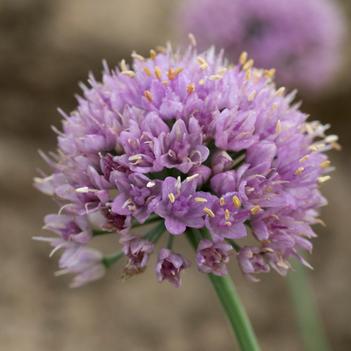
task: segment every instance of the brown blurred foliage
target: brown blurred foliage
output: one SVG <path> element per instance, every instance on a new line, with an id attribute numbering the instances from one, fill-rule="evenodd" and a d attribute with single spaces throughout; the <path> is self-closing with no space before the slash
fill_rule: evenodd
<path id="1" fill-rule="evenodd" d="M 103 57 L 113 66 L 134 49 L 141 53 L 172 38 L 172 17 L 178 2 L 174 0 L 107 0 L 103 2 L 88 0 L 1 0 L 0 5 L 0 104 L 1 114 L 0 143 L 0 216 L 1 229 L 0 252 L 0 349 L 8 351 L 60 350 L 127 350 L 131 351 L 230 350 L 232 343 L 230 332 L 206 277 L 197 273 L 195 267 L 185 274 L 184 285 L 179 291 L 166 285 L 157 285 L 151 268 L 143 275 L 124 283 L 119 280 L 119 272 L 112 270 L 103 281 L 78 290 L 68 290 L 66 279 L 55 278 L 56 258 L 48 259 L 48 246 L 32 242 L 31 237 L 39 233 L 43 215 L 56 208 L 50 201 L 32 188 L 32 181 L 36 168 L 44 166 L 36 152 L 37 148 L 48 149 L 55 147 L 55 135 L 49 130 L 52 124 L 59 126 L 60 117 L 56 112 L 57 105 L 69 112 L 75 105 L 74 94 L 79 92 L 77 82 L 85 80 L 90 69 L 98 76 Z M 332 132 L 340 135 L 344 151 L 333 157 L 337 168 L 332 181 L 324 187 L 331 204 L 322 213 L 328 225 L 327 229 L 319 228 L 320 238 L 315 241 L 315 252 L 311 259 L 315 269 L 310 275 L 326 329 L 334 350 L 348 350 L 351 344 L 349 292 L 351 288 L 350 259 L 351 240 L 349 219 L 351 191 L 349 184 L 350 170 L 351 78 L 348 68 L 351 41 L 345 45 L 345 66 L 334 86 L 329 92 L 318 98 L 303 97 L 303 109 L 316 118 L 333 125 Z M 271 274 L 255 285 L 244 280 L 235 267 L 233 273 L 264 350 L 278 350 L 291 351 L 302 349 L 296 327 L 286 284 L 283 278 Z M 344 0 L 343 5 L 350 18 L 351 6 L 349 0 Z"/>

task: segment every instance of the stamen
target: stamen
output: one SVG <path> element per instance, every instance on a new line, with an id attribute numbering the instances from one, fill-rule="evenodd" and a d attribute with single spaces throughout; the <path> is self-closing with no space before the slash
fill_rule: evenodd
<path id="1" fill-rule="evenodd" d="M 126 208 L 131 204 L 133 203 L 131 199 L 127 199 L 122 206 L 122 208 Z"/>
<path id="2" fill-rule="evenodd" d="M 128 67 L 125 60 L 123 59 L 120 63 L 120 67 L 122 72 L 127 71 L 128 71 Z"/>
<path id="3" fill-rule="evenodd" d="M 278 134 L 282 131 L 281 122 L 280 120 L 277 120 L 276 124 L 275 129 L 276 134 Z"/>
<path id="4" fill-rule="evenodd" d="M 145 90 L 144 93 L 145 98 L 150 102 L 154 101 L 153 100 L 153 97 L 151 92 L 149 90 Z"/>
<path id="5" fill-rule="evenodd" d="M 232 223 L 229 221 L 225 221 L 225 225 L 228 226 L 232 226 Z"/>
<path id="6" fill-rule="evenodd" d="M 142 160 L 142 156 L 139 154 L 135 154 L 137 155 L 133 155 L 129 157 L 128 158 L 129 161 L 138 161 Z"/>
<path id="7" fill-rule="evenodd" d="M 157 184 L 153 181 L 149 181 L 146 185 L 147 188 L 151 188 L 155 186 Z"/>
<path id="8" fill-rule="evenodd" d="M 190 83 L 189 85 L 188 83 L 187 89 L 186 87 L 188 94 L 192 94 L 195 90 L 195 85 L 194 83 Z"/>
<path id="9" fill-rule="evenodd" d="M 163 46 L 157 46 L 156 49 L 159 53 L 166 53 L 167 52 L 167 48 Z"/>
<path id="10" fill-rule="evenodd" d="M 252 215 L 256 215 L 258 213 L 262 210 L 260 206 L 258 205 L 255 206 L 250 209 L 250 211 Z"/>
<path id="11" fill-rule="evenodd" d="M 204 79 L 200 79 L 202 80 L 199 80 L 199 85 L 204 85 L 205 84 L 205 80 Z"/>
<path id="12" fill-rule="evenodd" d="M 242 65 L 244 65 L 246 62 L 248 58 L 248 56 L 247 52 L 243 51 L 240 56 L 239 59 L 239 63 Z"/>
<path id="13" fill-rule="evenodd" d="M 296 174 L 294 175 L 301 175 L 305 169 L 304 167 L 300 167 L 296 169 L 294 173 Z"/>
<path id="14" fill-rule="evenodd" d="M 141 55 L 137 54 L 134 50 L 131 55 L 132 58 L 136 60 L 143 61 L 146 59 Z"/>
<path id="15" fill-rule="evenodd" d="M 196 46 L 197 46 L 196 38 L 195 38 L 194 34 L 190 33 L 188 35 L 189 40 L 191 45 L 195 47 Z"/>
<path id="16" fill-rule="evenodd" d="M 308 160 L 309 156 L 310 155 L 306 155 L 304 156 L 301 158 L 300 158 L 299 162 L 302 163 Z"/>
<path id="17" fill-rule="evenodd" d="M 175 202 L 175 195 L 173 193 L 169 193 L 168 196 L 170 202 L 173 203 Z"/>
<path id="18" fill-rule="evenodd" d="M 224 206 L 226 202 L 225 201 L 224 197 L 221 197 L 219 201 L 220 205 L 220 206 Z"/>
<path id="19" fill-rule="evenodd" d="M 145 66 L 143 69 L 146 75 L 150 77 L 152 76 L 152 74 L 149 68 Z"/>
<path id="20" fill-rule="evenodd" d="M 194 198 L 195 202 L 200 203 L 206 203 L 207 201 L 207 199 L 202 197 L 196 197 Z"/>
<path id="21" fill-rule="evenodd" d="M 197 178 L 199 175 L 198 173 L 195 174 L 190 176 L 185 179 L 185 182 L 189 182 Z"/>
<path id="22" fill-rule="evenodd" d="M 245 76 L 246 80 L 250 80 L 251 78 L 251 71 L 249 68 L 247 71 L 246 69 Z"/>
<path id="23" fill-rule="evenodd" d="M 276 96 L 283 96 L 285 92 L 286 88 L 285 90 L 285 87 L 280 87 L 275 93 Z"/>
<path id="24" fill-rule="evenodd" d="M 155 71 L 155 75 L 157 79 L 161 80 L 162 76 L 161 70 L 157 65 L 154 70 Z"/>
<path id="25" fill-rule="evenodd" d="M 247 71 L 251 69 L 252 68 L 254 64 L 254 61 L 255 60 L 251 59 L 249 60 L 244 64 L 243 69 L 243 70 Z"/>
<path id="26" fill-rule="evenodd" d="M 83 193 L 95 192 L 99 191 L 96 189 L 92 189 L 86 186 L 83 187 L 81 187 L 74 190 L 78 193 Z"/>
<path id="27" fill-rule="evenodd" d="M 208 64 L 206 60 L 202 57 L 198 56 L 200 57 L 197 57 L 197 61 L 200 66 L 200 67 L 202 70 L 206 70 L 208 68 Z"/>
<path id="28" fill-rule="evenodd" d="M 328 136 L 324 139 L 326 143 L 332 143 L 338 141 L 338 136 L 334 135 L 330 135 Z"/>
<path id="29" fill-rule="evenodd" d="M 222 79 L 222 75 L 216 74 L 212 75 L 211 76 L 210 74 L 209 79 L 213 81 Z"/>
<path id="30" fill-rule="evenodd" d="M 230 217 L 230 212 L 227 208 L 225 211 L 225 220 L 228 221 L 229 221 Z"/>
<path id="31" fill-rule="evenodd" d="M 150 57 L 151 59 L 155 59 L 157 55 L 156 51 L 152 49 L 150 51 Z"/>
<path id="32" fill-rule="evenodd" d="M 241 202 L 238 196 L 236 195 L 235 194 L 232 198 L 233 203 L 236 208 L 240 208 L 241 206 Z"/>
<path id="33" fill-rule="evenodd" d="M 273 67 L 272 69 L 268 70 L 265 70 L 264 72 L 264 76 L 269 79 L 273 79 L 275 75 L 276 71 Z"/>
<path id="34" fill-rule="evenodd" d="M 324 176 L 322 176 L 318 178 L 318 181 L 320 184 L 325 182 L 331 179 L 332 178 L 328 175 Z"/>
<path id="35" fill-rule="evenodd" d="M 181 186 L 181 178 L 182 177 L 178 176 L 176 182 L 175 187 L 178 193 L 180 192 Z"/>
<path id="36" fill-rule="evenodd" d="M 215 216 L 214 212 L 209 208 L 207 207 L 206 206 L 203 210 L 209 217 L 214 218 Z"/>
<path id="37" fill-rule="evenodd" d="M 251 93 L 248 97 L 248 101 L 251 102 L 255 99 L 257 93 L 255 92 L 257 91 L 255 91 L 251 92 Z"/>
<path id="38" fill-rule="evenodd" d="M 272 106 L 272 110 L 274 111 L 278 109 L 279 105 L 277 103 L 273 103 Z"/>
<path id="39" fill-rule="evenodd" d="M 291 266 L 287 263 L 289 262 L 287 262 L 282 259 L 277 262 L 277 266 L 278 266 L 284 269 L 289 269 L 290 267 Z"/>
<path id="40" fill-rule="evenodd" d="M 134 71 L 130 70 L 126 70 L 126 71 L 121 72 L 121 74 L 125 75 L 131 78 L 133 78 L 137 75 L 136 74 Z"/>
<path id="41" fill-rule="evenodd" d="M 321 168 L 326 168 L 330 167 L 331 163 L 331 162 L 330 160 L 326 160 L 320 163 L 320 165 Z"/>

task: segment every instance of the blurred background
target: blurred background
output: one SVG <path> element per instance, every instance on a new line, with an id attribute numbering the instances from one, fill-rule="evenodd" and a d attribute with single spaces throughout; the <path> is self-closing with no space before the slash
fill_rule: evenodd
<path id="1" fill-rule="evenodd" d="M 232 349 L 232 337 L 221 310 L 206 276 L 199 274 L 194 267 L 185 273 L 182 289 L 175 289 L 167 284 L 157 284 L 151 268 L 144 274 L 124 282 L 119 279 L 119 271 L 111 270 L 103 280 L 78 290 L 68 289 L 67 278 L 55 278 L 53 274 L 57 267 L 56 257 L 48 259 L 48 247 L 44 244 L 31 241 L 31 237 L 41 233 L 43 215 L 57 209 L 50 200 L 33 189 L 32 180 L 37 168 L 45 166 L 37 153 L 38 149 L 55 149 L 55 135 L 50 129 L 51 125 L 60 126 L 60 118 L 56 110 L 57 106 L 69 112 L 76 106 L 74 94 L 79 93 L 78 82 L 86 79 L 88 72 L 92 71 L 99 77 L 103 58 L 113 67 L 123 58 L 129 58 L 133 49 L 144 55 L 150 48 L 180 37 L 174 30 L 174 14 L 180 1 L 172 0 L 107 0 L 100 2 L 89 0 L 0 0 L 0 7 L 0 229 L 0 350 L 13 351 L 49 350 L 54 351 L 84 350 L 173 351 L 200 351 L 209 350 L 224 351 Z M 339 135 L 344 151 L 330 155 L 337 169 L 329 182 L 322 186 L 330 204 L 323 211 L 322 217 L 328 226 L 316 228 L 320 236 L 315 242 L 314 254 L 309 260 L 315 268 L 310 274 L 316 298 L 333 350 L 348 350 L 351 346 L 350 312 L 351 268 L 350 163 L 351 141 L 351 75 L 349 70 L 351 39 L 348 31 L 345 46 L 345 64 L 340 76 L 329 90 L 318 97 L 299 96 L 303 101 L 302 109 L 316 119 L 332 124 L 331 132 Z M 232 268 L 239 291 L 254 325 L 263 350 L 293 351 L 303 349 L 295 322 L 286 281 L 274 273 L 263 277 L 260 283 L 253 284 L 243 279 L 237 268 Z M 351 4 L 349 0 L 339 1 L 344 13 L 351 23 Z"/>

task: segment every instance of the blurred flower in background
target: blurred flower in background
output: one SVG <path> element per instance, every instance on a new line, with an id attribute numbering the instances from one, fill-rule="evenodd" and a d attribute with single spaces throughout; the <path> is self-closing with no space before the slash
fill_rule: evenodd
<path id="1" fill-rule="evenodd" d="M 225 49 L 227 55 L 231 60 L 239 55 L 242 50 L 246 50 L 250 57 L 254 58 L 256 65 L 266 68 L 275 68 L 277 72 L 277 78 L 280 83 L 292 88 L 298 88 L 305 92 L 316 94 L 327 88 L 339 69 L 342 61 L 342 47 L 345 31 L 345 20 L 340 8 L 331 0 L 298 0 L 292 1 L 270 0 L 221 0 L 186 0 L 182 6 L 176 26 L 186 33 L 190 32 L 195 35 L 201 48 L 212 44 L 221 49 Z"/>

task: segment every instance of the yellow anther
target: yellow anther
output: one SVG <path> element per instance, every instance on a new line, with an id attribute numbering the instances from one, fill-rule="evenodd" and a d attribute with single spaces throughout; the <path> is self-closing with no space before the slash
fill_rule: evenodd
<path id="1" fill-rule="evenodd" d="M 181 73 L 184 69 L 185 68 L 179 67 L 175 69 L 175 74 L 177 75 Z"/>
<path id="2" fill-rule="evenodd" d="M 296 169 L 294 173 L 296 174 L 294 175 L 301 175 L 305 169 L 304 167 L 300 167 Z"/>
<path id="3" fill-rule="evenodd" d="M 199 80 L 199 85 L 204 85 L 205 84 L 205 80 L 204 79 L 200 79 L 202 80 Z"/>
<path id="4" fill-rule="evenodd" d="M 217 74 L 222 76 L 223 78 L 224 74 L 228 71 L 228 68 L 226 67 L 222 67 L 218 70 Z"/>
<path id="5" fill-rule="evenodd" d="M 222 75 L 216 74 L 212 75 L 211 75 L 208 77 L 210 78 L 208 79 L 213 81 L 222 79 Z"/>
<path id="6" fill-rule="evenodd" d="M 243 69 L 244 70 L 246 71 L 252 68 L 254 64 L 254 60 L 252 59 L 249 60 L 244 64 Z"/>
<path id="7" fill-rule="evenodd" d="M 133 78 L 137 75 L 136 74 L 135 72 L 130 70 L 125 70 L 127 71 L 122 71 L 121 74 L 125 75 L 131 78 Z"/>
<path id="8" fill-rule="evenodd" d="M 150 57 L 151 59 L 155 59 L 157 55 L 156 51 L 152 49 L 151 49 L 149 53 L 150 53 Z"/>
<path id="9" fill-rule="evenodd" d="M 200 57 L 197 57 L 197 61 L 200 66 L 201 69 L 204 70 L 208 68 L 208 64 L 206 60 L 202 57 L 198 56 Z"/>
<path id="10" fill-rule="evenodd" d="M 250 80 L 251 78 L 251 71 L 249 68 L 247 71 L 246 69 L 245 76 L 246 80 Z"/>
<path id="11" fill-rule="evenodd" d="M 215 216 L 214 212 L 209 208 L 207 207 L 206 206 L 203 210 L 209 217 L 214 218 Z"/>
<path id="12" fill-rule="evenodd" d="M 328 175 L 324 176 L 322 176 L 318 178 L 318 182 L 321 183 L 323 183 L 331 179 L 332 178 Z"/>
<path id="13" fill-rule="evenodd" d="M 332 148 L 337 151 L 341 151 L 342 150 L 342 146 L 338 143 L 336 142 L 332 142 L 334 143 L 331 143 Z"/>
<path id="14" fill-rule="evenodd" d="M 320 163 L 320 165 L 321 168 L 326 168 L 330 167 L 331 163 L 331 162 L 330 160 L 326 160 Z"/>
<path id="15" fill-rule="evenodd" d="M 261 207 L 258 205 L 255 206 L 250 209 L 250 213 L 253 215 L 255 215 L 261 211 Z"/>
<path id="16" fill-rule="evenodd" d="M 280 87 L 275 93 L 276 96 L 283 96 L 285 92 L 286 88 L 285 90 L 285 87 Z"/>
<path id="17" fill-rule="evenodd" d="M 173 69 L 175 68 L 169 68 L 167 75 L 169 80 L 174 80 L 177 76 L 177 75 L 183 71 L 183 68 L 177 67 L 179 68 Z"/>
<path id="18" fill-rule="evenodd" d="M 144 67 L 143 69 L 146 75 L 150 77 L 151 77 L 152 74 L 149 68 L 148 67 Z"/>
<path id="19" fill-rule="evenodd" d="M 134 51 L 131 55 L 132 58 L 136 60 L 143 61 L 146 59 L 141 55 L 138 54 Z"/>
<path id="20" fill-rule="evenodd" d="M 273 67 L 272 69 L 266 70 L 264 72 L 264 76 L 269 79 L 273 79 L 275 75 L 276 71 Z"/>
<path id="21" fill-rule="evenodd" d="M 308 160 L 309 159 L 309 155 L 307 155 L 303 156 L 303 157 L 299 159 L 299 162 L 302 163 Z"/>
<path id="22" fill-rule="evenodd" d="M 239 59 L 239 63 L 242 65 L 244 65 L 246 62 L 248 58 L 248 56 L 247 52 L 243 51 L 240 56 Z"/>
<path id="23" fill-rule="evenodd" d="M 228 221 L 229 221 L 230 217 L 230 212 L 227 208 L 225 211 L 225 220 Z"/>
<path id="24" fill-rule="evenodd" d="M 167 75 L 169 80 L 174 80 L 176 76 L 175 74 L 175 70 L 173 68 L 169 68 Z"/>
<path id="25" fill-rule="evenodd" d="M 191 84 L 188 84 L 186 89 L 188 94 L 192 94 L 195 90 L 195 88 L 196 88 L 194 83 L 189 83 Z"/>
<path id="26" fill-rule="evenodd" d="M 142 160 L 142 156 L 138 154 L 134 155 L 133 155 L 129 157 L 128 158 L 129 161 L 138 161 Z"/>
<path id="27" fill-rule="evenodd" d="M 278 109 L 278 104 L 277 103 L 273 103 L 272 106 L 272 110 L 274 111 Z"/>
<path id="28" fill-rule="evenodd" d="M 153 100 L 153 97 L 151 92 L 149 90 L 145 90 L 144 93 L 145 98 L 150 102 L 154 101 Z"/>
<path id="29" fill-rule="evenodd" d="M 275 128 L 275 132 L 278 134 L 282 131 L 281 122 L 280 120 L 277 120 Z"/>
<path id="30" fill-rule="evenodd" d="M 189 40 L 191 45 L 195 47 L 197 44 L 196 39 L 194 35 L 195 34 L 189 33 L 188 36 Z"/>
<path id="31" fill-rule="evenodd" d="M 251 102 L 255 99 L 257 93 L 255 92 L 257 91 L 255 91 L 251 92 L 251 93 L 248 97 L 248 101 Z"/>
<path id="32" fill-rule="evenodd" d="M 175 195 L 173 193 L 169 193 L 168 196 L 170 202 L 173 203 L 175 202 Z"/>
<path id="33" fill-rule="evenodd" d="M 200 203 L 206 203 L 207 201 L 207 199 L 202 197 L 196 197 L 194 198 L 195 202 Z"/>
<path id="34" fill-rule="evenodd" d="M 232 223 L 229 221 L 225 221 L 225 225 L 228 226 L 232 226 Z"/>
<path id="35" fill-rule="evenodd" d="M 241 206 L 241 202 L 238 196 L 236 195 L 235 194 L 232 198 L 233 203 L 236 208 L 240 208 Z"/>
<path id="36" fill-rule="evenodd" d="M 163 46 L 157 46 L 156 49 L 159 53 L 166 53 L 167 52 L 167 48 Z"/>
<path id="37" fill-rule="evenodd" d="M 162 76 L 161 70 L 157 65 L 154 70 L 156 78 L 160 80 L 161 80 Z"/>
<path id="38" fill-rule="evenodd" d="M 224 206 L 226 202 L 225 201 L 224 197 L 221 197 L 219 201 L 220 205 L 220 206 Z"/>
<path id="39" fill-rule="evenodd" d="M 127 71 L 128 71 L 128 67 L 125 60 L 123 59 L 120 63 L 120 67 L 122 72 Z"/>

